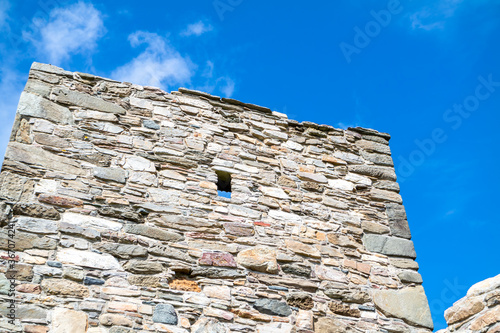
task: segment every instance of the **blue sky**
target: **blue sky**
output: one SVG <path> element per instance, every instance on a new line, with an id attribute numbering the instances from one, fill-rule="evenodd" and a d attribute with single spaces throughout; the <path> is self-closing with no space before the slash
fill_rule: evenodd
<path id="1" fill-rule="evenodd" d="M 51 63 L 73 71 L 87 72 L 140 84 L 154 85 L 170 91 L 183 86 L 270 107 L 300 121 L 307 120 L 341 127 L 360 126 L 372 128 L 392 134 L 391 146 L 424 281 L 436 328 L 444 328 L 443 312 L 474 283 L 499 273 L 499 220 L 494 208 L 498 202 L 500 145 L 496 143 L 500 114 L 500 0 L 370 1 L 263 1 L 259 0 L 161 1 L 128 1 L 0 0 L 0 156 L 4 155 L 18 100 L 33 61 Z"/>

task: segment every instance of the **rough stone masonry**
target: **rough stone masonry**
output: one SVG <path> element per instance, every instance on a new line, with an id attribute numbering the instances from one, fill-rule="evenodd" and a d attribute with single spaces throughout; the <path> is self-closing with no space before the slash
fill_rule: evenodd
<path id="1" fill-rule="evenodd" d="M 0 218 L 1 222 L 0 327 L 1 332 L 101 333 L 156 332 L 258 332 L 262 333 L 351 332 L 431 333 L 433 325 L 418 266 L 388 144 L 390 135 L 363 128 L 336 129 L 331 126 L 290 120 L 285 115 L 263 107 L 185 89 L 170 93 L 154 88 L 119 82 L 87 74 L 68 72 L 54 66 L 34 63 L 18 106 L 16 119 L 0 176 Z M 10 276 L 15 275 L 15 321 L 9 320 Z M 230 198 L 219 196 L 218 190 L 230 191 Z M 11 238 L 9 226 L 14 226 L 15 237 Z M 7 264 L 8 258 L 15 263 L 14 269 Z"/>
<path id="2" fill-rule="evenodd" d="M 437 333 L 463 332 L 472 333 L 500 333 L 500 274 L 475 284 L 468 290 L 466 296 L 454 303 L 453 306 L 446 310 L 444 315 L 449 327 L 439 331 Z"/>

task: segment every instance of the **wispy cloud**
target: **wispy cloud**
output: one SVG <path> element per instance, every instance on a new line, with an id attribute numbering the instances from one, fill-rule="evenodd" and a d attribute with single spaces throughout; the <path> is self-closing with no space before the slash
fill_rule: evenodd
<path id="1" fill-rule="evenodd" d="M 218 78 L 216 82 L 219 90 L 224 96 L 224 97 L 228 98 L 232 96 L 234 92 L 235 88 L 235 82 L 230 78 L 226 76 Z"/>
<path id="2" fill-rule="evenodd" d="M 1 94 L 0 103 L 0 119 L 2 119 L 0 126 L 0 165 L 2 164 L 5 153 L 6 146 L 9 140 L 19 98 L 20 94 L 23 89 L 24 83 L 27 78 L 16 70 L 12 69 L 13 65 L 12 61 L 3 57 L 4 62 L 0 66 L 0 90 Z"/>
<path id="3" fill-rule="evenodd" d="M 116 69 L 111 75 L 114 79 L 145 85 L 156 86 L 165 90 L 174 85 L 184 84 L 189 83 L 194 73 L 195 66 L 188 57 L 183 57 L 169 42 L 166 38 L 154 33 L 142 31 L 137 31 L 129 36 L 129 40 L 132 47 L 138 47 L 146 43 L 146 49 L 135 58 L 128 63 Z"/>
<path id="4" fill-rule="evenodd" d="M 205 22 L 201 21 L 191 24 L 189 24 L 185 30 L 181 32 L 181 36 L 193 36 L 191 35 L 199 36 L 205 33 L 213 30 L 213 27 L 209 24 L 204 23 Z"/>
<path id="5" fill-rule="evenodd" d="M 10 137 L 13 123 L 20 94 L 23 89 L 27 76 L 20 73 L 16 68 L 19 59 L 23 53 L 20 49 L 12 48 L 8 41 L 11 30 L 10 24 L 11 18 L 9 15 L 10 3 L 6 0 L 0 0 L 0 92 L 0 118 L 2 121 L 0 124 L 0 165 L 3 163 L 6 147 Z"/>
<path id="6" fill-rule="evenodd" d="M 206 66 L 202 74 L 202 76 L 207 78 L 211 78 L 213 77 L 214 69 L 214 63 L 211 61 L 207 61 Z"/>
<path id="7" fill-rule="evenodd" d="M 7 12 L 10 6 L 9 2 L 6 0 L 0 0 L 0 28 L 1 28 L 6 24 L 7 18 L 8 17 Z"/>
<path id="8" fill-rule="evenodd" d="M 457 210 L 453 209 L 448 211 L 445 213 L 445 216 L 450 216 L 455 214 L 457 212 L 455 211 Z"/>
<path id="9" fill-rule="evenodd" d="M 31 30 L 22 32 L 24 39 L 32 43 L 35 48 L 37 53 L 42 59 L 47 60 L 51 63 L 59 65 L 70 58 L 73 54 L 90 54 L 97 49 L 97 40 L 104 35 L 105 31 L 101 12 L 96 9 L 91 3 L 79 2 L 67 7 L 61 8 L 56 8 L 51 11 L 47 20 L 33 19 Z"/>
<path id="10" fill-rule="evenodd" d="M 418 31 L 419 29 L 427 31 L 438 29 L 443 29 L 445 26 L 447 21 L 455 15 L 455 13 L 460 6 L 463 0 L 440 0 L 429 5 L 425 6 L 419 10 L 410 14 L 411 28 Z"/>
<path id="11" fill-rule="evenodd" d="M 223 97 L 230 98 L 233 94 L 235 90 L 236 85 L 233 79 L 227 75 L 218 76 L 215 67 L 214 62 L 210 61 L 206 61 L 205 67 L 201 73 L 201 77 L 195 86 L 195 89 L 203 91 L 210 93 L 214 93 L 222 95 Z M 203 81 L 205 83 L 199 83 Z"/>
<path id="12" fill-rule="evenodd" d="M 342 122 L 338 122 L 336 126 L 341 129 L 347 130 L 347 128 L 352 127 L 357 127 L 351 124 L 346 124 Z"/>

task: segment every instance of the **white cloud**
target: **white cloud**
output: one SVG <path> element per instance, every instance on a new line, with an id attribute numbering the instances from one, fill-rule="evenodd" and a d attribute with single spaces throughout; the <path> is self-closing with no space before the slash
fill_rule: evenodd
<path id="1" fill-rule="evenodd" d="M 169 41 L 166 37 L 161 36 L 155 33 L 144 31 L 137 31 L 129 36 L 129 40 L 132 47 L 146 46 L 140 54 L 124 65 L 116 69 L 111 73 L 111 77 L 120 81 L 126 81 L 142 85 L 155 86 L 167 91 L 182 86 L 210 93 L 218 94 L 227 97 L 231 97 L 235 90 L 235 82 L 228 76 L 221 73 L 216 73 L 216 66 L 213 61 L 205 60 L 203 65 L 197 65 L 186 55 L 181 54 Z"/>
<path id="2" fill-rule="evenodd" d="M 34 45 L 38 55 L 52 63 L 58 65 L 67 60 L 74 54 L 91 54 L 97 47 L 97 41 L 105 32 L 102 15 L 91 3 L 79 2 L 70 6 L 62 8 L 55 8 L 49 14 L 48 20 L 33 19 L 32 31 L 23 31 L 23 37 Z"/>
<path id="3" fill-rule="evenodd" d="M 463 0 L 441 0 L 435 2 L 431 5 L 426 6 L 414 13 L 410 14 L 410 18 L 412 29 L 416 30 L 420 29 L 428 31 L 438 29 L 443 29 L 450 18 L 454 16 L 456 12 Z"/>
<path id="4" fill-rule="evenodd" d="M 183 57 L 178 51 L 169 44 L 167 40 L 157 34 L 143 31 L 139 31 L 129 35 L 129 40 L 132 47 L 137 47 L 146 43 L 147 46 L 145 50 L 135 58 L 128 63 L 116 69 L 111 75 L 114 78 L 121 81 L 127 81 L 137 84 L 155 86 L 167 90 L 170 86 L 189 83 L 194 73 L 195 66 L 187 57 Z"/>
<path id="5" fill-rule="evenodd" d="M 182 32 L 181 33 L 182 36 L 193 36 L 191 35 L 199 36 L 203 34 L 212 30 L 214 30 L 212 26 L 208 24 L 208 25 L 201 21 L 191 24 L 189 24 L 186 29 Z"/>

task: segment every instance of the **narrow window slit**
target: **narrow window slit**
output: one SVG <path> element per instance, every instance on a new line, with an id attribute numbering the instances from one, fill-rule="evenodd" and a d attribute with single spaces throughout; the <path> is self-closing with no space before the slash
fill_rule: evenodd
<path id="1" fill-rule="evenodd" d="M 217 185 L 218 195 L 222 197 L 229 198 L 231 198 L 231 177 L 230 173 L 222 171 L 216 171 L 216 172 L 218 178 Z"/>

